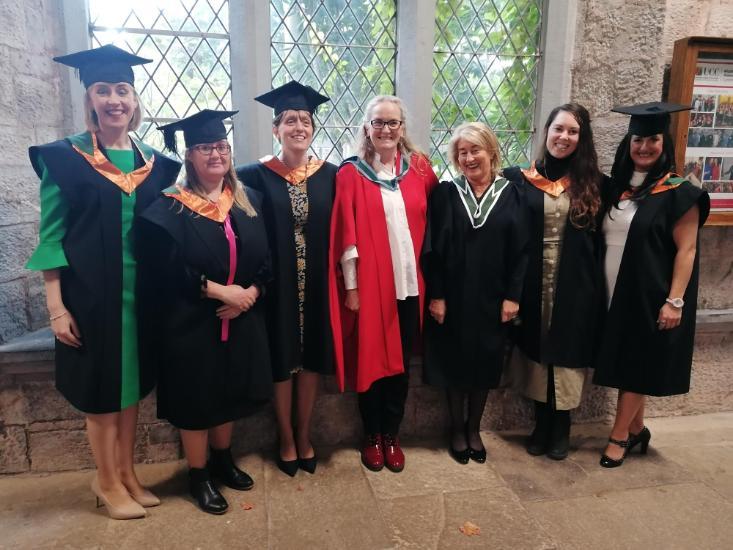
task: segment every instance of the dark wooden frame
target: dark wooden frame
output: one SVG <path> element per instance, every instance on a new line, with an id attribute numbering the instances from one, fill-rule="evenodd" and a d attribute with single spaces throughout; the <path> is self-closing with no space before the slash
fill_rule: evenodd
<path id="1" fill-rule="evenodd" d="M 703 37 L 694 36 L 678 40 L 674 43 L 674 49 L 669 84 L 668 101 L 672 103 L 691 104 L 694 79 L 700 53 L 716 53 L 733 55 L 733 38 Z M 689 111 L 684 111 L 673 117 L 670 130 L 676 145 L 675 155 L 676 167 L 684 167 L 690 117 Z M 705 225 L 733 225 L 733 211 L 728 212 L 711 212 Z"/>

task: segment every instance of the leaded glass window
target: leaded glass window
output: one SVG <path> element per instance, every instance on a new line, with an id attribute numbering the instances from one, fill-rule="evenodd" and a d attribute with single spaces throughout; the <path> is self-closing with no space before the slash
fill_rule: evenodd
<path id="1" fill-rule="evenodd" d="M 396 42 L 396 8 L 394 0 L 271 0 L 271 34 L 272 86 L 276 87 L 292 80 L 297 80 L 330 97 L 331 101 L 321 106 L 317 114 L 318 127 L 314 136 L 312 149 L 318 157 L 337 163 L 349 154 L 355 130 L 360 126 L 364 106 L 374 95 L 393 94 L 395 89 Z"/>
<path id="2" fill-rule="evenodd" d="M 141 56 L 153 59 L 152 63 L 135 67 L 136 89 L 146 108 L 147 116 L 137 135 L 154 147 L 162 148 L 162 137 L 155 127 L 193 114 L 204 108 L 231 110 L 231 75 L 229 49 L 228 0 L 129 0 L 123 1 L 89 0 L 92 47 L 111 43 Z"/>
<path id="3" fill-rule="evenodd" d="M 500 141 L 504 166 L 528 161 L 532 142 L 540 50 L 541 0 L 438 0 L 436 11 L 436 31 L 433 55 L 433 95 L 431 139 L 431 159 L 439 176 L 446 177 L 453 171 L 448 158 L 447 146 L 452 130 L 464 121 L 483 121 L 493 129 Z"/>

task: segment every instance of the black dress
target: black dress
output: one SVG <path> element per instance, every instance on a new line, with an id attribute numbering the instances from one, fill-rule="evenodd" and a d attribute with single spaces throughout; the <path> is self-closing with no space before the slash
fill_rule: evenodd
<path id="1" fill-rule="evenodd" d="M 528 222 L 521 187 L 502 179 L 496 180 L 480 199 L 476 199 L 464 177 L 454 182 L 442 182 L 431 194 L 423 261 L 428 300 L 443 298 L 446 302 L 446 318 L 441 326 L 429 315 L 425 315 L 425 340 L 424 377 L 427 384 L 464 390 L 496 388 L 499 384 L 503 366 L 507 325 L 501 323 L 501 306 L 504 299 L 519 302 L 527 263 Z"/>
<path id="2" fill-rule="evenodd" d="M 689 389 L 695 330 L 699 267 L 699 253 L 695 256 L 693 270 L 683 298 L 684 304 L 680 326 L 670 330 L 659 330 L 656 321 L 671 287 L 674 260 L 677 250 L 673 237 L 674 224 L 696 204 L 699 208 L 699 225 L 703 225 L 708 216 L 710 205 L 708 193 L 686 181 L 680 183 L 673 180 L 674 188 L 648 196 L 639 202 L 628 233 L 610 306 L 603 325 L 595 366 L 594 383 L 651 396 L 664 396 L 688 393 Z"/>
<path id="3" fill-rule="evenodd" d="M 337 167 L 327 162 L 311 161 L 307 175 L 304 169 L 291 171 L 275 157 L 237 168 L 237 175 L 244 184 L 257 190 L 263 195 L 263 213 L 272 256 L 273 280 L 266 292 L 267 322 L 271 346 L 273 379 L 277 382 L 287 381 L 300 367 L 322 374 L 333 374 L 333 344 L 330 326 L 328 298 L 328 261 L 330 218 L 334 194 L 334 181 Z"/>
<path id="4" fill-rule="evenodd" d="M 263 305 L 259 299 L 252 308 L 230 321 L 228 340 L 223 342 L 222 323 L 215 313 L 221 302 L 201 296 L 202 277 L 225 286 L 229 272 L 229 246 L 223 223 L 195 212 L 169 195 L 160 198 L 145 211 L 140 229 L 144 252 L 140 263 L 149 275 L 148 280 L 156 282 L 146 288 L 148 314 L 157 325 L 159 376 L 157 392 L 159 416 L 179 428 L 193 430 L 207 429 L 245 416 L 269 400 L 272 390 L 269 350 Z M 234 204 L 229 212 L 232 228 L 236 238 L 236 268 L 233 283 L 245 288 L 254 284 L 264 288 L 270 277 L 268 245 L 258 194 L 250 189 L 246 192 L 259 215 L 251 218 Z"/>

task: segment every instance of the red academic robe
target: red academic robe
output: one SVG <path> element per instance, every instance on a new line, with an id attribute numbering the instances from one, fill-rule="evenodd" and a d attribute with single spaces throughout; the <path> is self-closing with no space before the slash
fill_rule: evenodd
<path id="1" fill-rule="evenodd" d="M 404 372 L 392 261 L 380 185 L 364 177 L 353 164 L 343 164 L 336 175 L 336 190 L 331 221 L 329 265 L 329 301 L 336 362 L 335 372 L 340 389 L 344 390 L 346 384 L 360 392 L 366 392 L 375 380 Z M 425 234 L 428 196 L 438 182 L 428 160 L 424 156 L 414 154 L 411 158 L 409 170 L 399 184 L 405 205 L 408 224 L 412 239 L 417 269 L 421 322 L 421 327 L 425 285 L 419 259 Z M 357 262 L 357 283 L 359 292 L 360 310 L 356 315 L 344 307 L 345 293 L 340 261 L 345 250 L 352 245 L 356 246 L 359 256 Z"/>

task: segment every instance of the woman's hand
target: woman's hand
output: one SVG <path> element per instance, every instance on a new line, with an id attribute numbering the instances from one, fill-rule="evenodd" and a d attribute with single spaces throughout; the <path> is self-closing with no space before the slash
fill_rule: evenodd
<path id="1" fill-rule="evenodd" d="M 345 307 L 350 311 L 357 313 L 359 312 L 360 306 L 359 296 L 358 289 L 353 289 L 349 290 L 346 290 L 345 303 Z"/>
<path id="2" fill-rule="evenodd" d="M 254 285 L 244 288 L 239 285 L 215 285 L 213 292 L 209 291 L 208 296 L 217 299 L 222 302 L 226 306 L 237 309 L 241 312 L 246 312 L 252 307 L 258 298 L 260 293 L 258 288 Z M 207 288 L 213 286 L 210 281 Z"/>
<path id="3" fill-rule="evenodd" d="M 439 324 L 443 324 L 445 319 L 446 311 L 446 301 L 443 299 L 432 299 L 429 304 L 429 312 L 435 321 Z"/>
<path id="4" fill-rule="evenodd" d="M 676 308 L 666 302 L 661 308 L 659 312 L 657 323 L 659 330 L 669 330 L 675 328 L 681 324 L 682 308 Z"/>
<path id="5" fill-rule="evenodd" d="M 509 300 L 505 300 L 502 302 L 501 315 L 501 322 L 505 323 L 510 321 L 517 317 L 519 310 L 519 303 Z"/>
<path id="6" fill-rule="evenodd" d="M 78 348 L 82 345 L 80 332 L 75 320 L 66 309 L 50 312 L 51 323 L 51 328 L 57 340 L 70 347 Z"/>
<path id="7" fill-rule="evenodd" d="M 238 307 L 227 305 L 223 305 L 216 309 L 216 314 L 219 319 L 224 320 L 230 320 L 235 318 L 242 314 L 243 310 Z"/>

